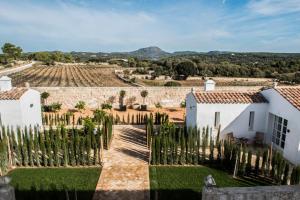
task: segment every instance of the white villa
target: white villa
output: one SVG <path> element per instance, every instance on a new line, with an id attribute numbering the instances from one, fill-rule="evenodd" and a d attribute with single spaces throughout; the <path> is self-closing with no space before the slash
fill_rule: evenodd
<path id="1" fill-rule="evenodd" d="M 274 147 L 281 151 L 284 157 L 294 164 L 300 164 L 300 87 L 274 87 L 255 92 L 245 91 L 246 92 L 236 91 L 219 91 L 215 90 L 215 84 L 213 80 L 207 81 L 203 92 L 196 92 L 192 90 L 186 97 L 186 118 L 187 126 L 200 128 L 209 126 L 214 128 L 213 134 L 215 136 L 219 127 L 221 127 L 221 138 L 226 138 L 229 134 L 236 138 L 246 138 L 252 142 L 257 135 L 262 135 L 263 142 L 267 144 L 273 143 Z"/>
<path id="2" fill-rule="evenodd" d="M 22 128 L 32 126 L 42 126 L 42 119 L 40 98 L 40 94 L 38 91 L 28 88 L 13 88 L 11 82 L 11 78 L 7 77 L 8 76 L 4 76 L 0 78 L 0 115 L 1 119 L 0 123 L 4 126 L 10 126 L 16 127 L 18 126 Z"/>

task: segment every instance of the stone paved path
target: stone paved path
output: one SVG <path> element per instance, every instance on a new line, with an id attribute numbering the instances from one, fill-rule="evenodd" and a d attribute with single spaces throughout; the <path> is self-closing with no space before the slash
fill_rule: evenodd
<path id="1" fill-rule="evenodd" d="M 148 166 L 149 152 L 146 146 L 146 136 L 144 126 L 114 126 L 114 137 L 111 144 L 110 150 L 104 152 L 104 165 L 98 182 L 93 200 L 150 200 L 150 194 L 149 171 Z"/>

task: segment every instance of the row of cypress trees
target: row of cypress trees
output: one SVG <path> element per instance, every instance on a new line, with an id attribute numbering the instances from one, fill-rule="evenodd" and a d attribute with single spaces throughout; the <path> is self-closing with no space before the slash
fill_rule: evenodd
<path id="1" fill-rule="evenodd" d="M 101 164 L 101 156 L 103 148 L 109 148 L 113 133 L 113 120 L 111 116 L 106 116 L 101 127 L 99 124 L 96 128 L 94 122 L 90 118 L 85 119 L 83 128 L 79 129 L 75 127 L 67 130 L 64 126 L 52 127 L 52 125 L 49 129 L 27 128 L 21 129 L 19 128 L 15 129 L 7 127 L 2 127 L 0 134 L 0 171 L 2 175 L 11 167 L 31 167 L 35 166 L 40 167 L 80 166 L 89 165 L 97 165 Z"/>
<path id="2" fill-rule="evenodd" d="M 132 114 L 128 113 L 126 118 L 124 114 L 121 118 L 117 113 L 114 117 L 113 123 L 116 124 L 134 124 L 138 125 L 142 124 L 146 124 L 147 120 L 150 118 L 154 120 L 154 124 L 160 124 L 166 121 L 168 121 L 169 116 L 167 114 L 158 112 L 153 115 L 152 113 L 148 114 L 149 113 L 142 113 Z M 76 119 L 74 114 L 70 112 L 68 112 L 63 114 L 55 113 L 44 113 L 43 116 L 43 125 L 51 126 L 64 125 L 82 125 L 84 121 L 85 118 L 80 116 Z M 93 117 L 92 118 L 94 123 L 98 124 L 100 118 L 107 116 L 107 115 L 104 111 L 100 110 L 96 110 Z"/>
<path id="3" fill-rule="evenodd" d="M 263 176 L 277 184 L 281 184 L 286 185 L 290 179 L 290 184 L 299 184 L 300 180 L 300 167 L 294 167 L 287 161 L 283 157 L 280 153 L 270 149 L 266 149 L 262 152 L 258 151 L 254 152 L 241 145 L 236 144 L 225 140 L 219 140 L 219 132 L 216 138 L 212 138 L 212 128 L 208 127 L 202 128 L 201 131 L 194 128 L 179 127 L 171 123 L 163 123 L 156 131 L 153 125 L 153 121 L 149 120 L 148 119 L 146 128 L 147 136 L 148 137 L 147 142 L 148 146 L 151 150 L 150 164 L 155 165 L 207 165 L 211 167 L 222 169 L 239 176 L 248 176 L 261 177 Z"/>
<path id="4" fill-rule="evenodd" d="M 153 115 L 151 112 L 150 114 L 146 113 L 142 113 L 132 114 L 128 113 L 126 119 L 124 115 L 123 114 L 122 119 L 117 113 L 114 118 L 114 123 L 117 124 L 132 124 L 137 125 L 146 124 L 149 118 L 153 120 L 155 125 L 161 124 L 169 120 L 169 116 L 165 113 L 161 113 L 157 112 Z"/>

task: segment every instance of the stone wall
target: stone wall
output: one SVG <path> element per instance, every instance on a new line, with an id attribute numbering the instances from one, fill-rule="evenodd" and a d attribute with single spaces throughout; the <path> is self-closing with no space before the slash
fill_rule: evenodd
<path id="1" fill-rule="evenodd" d="M 299 200 L 300 198 L 300 187 L 298 186 L 259 186 L 257 187 L 237 187 L 219 188 L 215 188 L 209 189 L 205 187 L 203 188 L 202 193 L 202 200 Z"/>
<path id="2" fill-rule="evenodd" d="M 81 100 L 86 102 L 88 107 L 92 108 L 96 108 L 100 106 L 105 102 L 112 96 L 116 97 L 115 106 L 118 105 L 118 101 L 120 89 L 126 91 L 125 103 L 130 97 L 136 97 L 136 103 L 142 104 L 143 100 L 139 93 L 143 90 L 148 90 L 148 97 L 146 97 L 146 102 L 151 108 L 155 104 L 159 102 L 163 107 L 178 107 L 180 103 L 184 101 L 187 94 L 191 91 L 191 87 L 35 87 L 35 89 L 41 92 L 45 91 L 50 93 L 50 97 L 47 99 L 48 103 L 57 102 L 62 103 L 64 108 L 73 108 L 77 102 Z M 241 90 L 257 90 L 261 87 L 217 87 L 216 90 L 232 90 L 236 91 Z M 197 91 L 201 91 L 204 89 L 201 87 L 196 87 L 195 90 Z"/>

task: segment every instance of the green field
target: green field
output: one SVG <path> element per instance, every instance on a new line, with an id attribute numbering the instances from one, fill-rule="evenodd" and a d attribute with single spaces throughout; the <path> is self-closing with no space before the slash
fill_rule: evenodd
<path id="1" fill-rule="evenodd" d="M 12 177 L 12 186 L 15 186 L 16 198 L 17 200 L 46 199 L 56 199 L 54 200 L 66 199 L 67 194 L 70 200 L 75 199 L 75 192 L 78 200 L 83 199 L 91 199 L 101 172 L 100 168 L 77 168 L 73 169 L 67 168 L 38 168 L 36 169 L 16 169 L 9 173 L 9 176 Z"/>
<path id="2" fill-rule="evenodd" d="M 249 186 L 266 185 L 262 182 L 242 179 L 242 180 L 233 179 L 232 176 L 228 175 L 226 172 L 202 166 L 194 167 L 169 167 L 165 166 L 157 167 L 152 166 L 154 167 L 150 167 L 150 175 L 151 199 L 154 199 L 155 193 L 159 200 L 165 200 L 170 199 L 174 200 L 179 199 L 197 200 L 201 199 L 201 192 L 203 185 L 203 181 L 206 176 L 210 174 L 214 177 L 218 187 L 245 187 Z"/>

